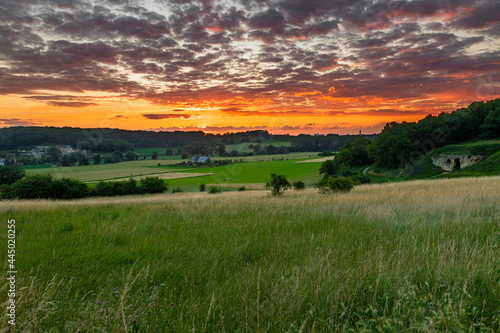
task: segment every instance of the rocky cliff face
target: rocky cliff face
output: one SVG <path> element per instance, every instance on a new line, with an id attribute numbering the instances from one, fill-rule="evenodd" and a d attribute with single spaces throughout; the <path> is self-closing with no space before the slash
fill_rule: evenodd
<path id="1" fill-rule="evenodd" d="M 454 170 L 461 169 L 470 166 L 479 162 L 484 157 L 482 156 L 456 155 L 446 154 L 439 154 L 441 155 L 432 156 L 432 160 L 433 164 L 441 168 L 446 171 L 450 172 Z"/>

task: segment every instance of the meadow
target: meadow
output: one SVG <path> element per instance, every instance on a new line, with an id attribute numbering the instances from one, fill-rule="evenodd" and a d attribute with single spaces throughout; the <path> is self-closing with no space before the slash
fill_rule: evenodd
<path id="1" fill-rule="evenodd" d="M 445 179 L 359 186 L 347 194 L 319 194 L 317 190 L 289 191 L 282 197 L 270 197 L 267 191 L 236 192 L 212 194 L 198 192 L 112 198 L 97 198 L 73 201 L 24 201 L 0 202 L 0 211 L 4 219 L 16 219 L 17 307 L 17 330 L 39 332 L 97 331 L 158 332 L 415 332 L 470 331 L 499 332 L 500 326 L 500 177 Z M 0 237 L 0 247 L 7 249 L 6 237 Z M 0 293 L 7 295 L 6 283 Z M 8 234 L 4 222 L 3 235 Z"/>
<path id="2" fill-rule="evenodd" d="M 191 166 L 180 167 L 173 165 L 188 160 L 141 160 L 107 164 L 67 167 L 39 168 L 26 168 L 27 174 L 42 174 L 51 173 L 56 179 L 65 177 L 76 179 L 90 183 L 95 183 L 101 180 L 118 180 L 139 179 L 145 176 L 156 176 L 160 178 L 169 180 L 169 184 L 191 191 L 198 189 L 199 184 L 213 184 L 226 185 L 233 187 L 239 184 L 246 184 L 255 183 L 248 188 L 263 188 L 263 183 L 267 181 L 271 173 L 283 173 L 288 177 L 299 178 L 311 185 L 317 183 L 321 178 L 318 172 L 321 164 L 320 160 L 302 165 L 295 163 L 302 161 L 313 161 L 317 159 L 316 153 L 302 153 L 250 156 L 234 158 L 213 158 L 217 160 L 229 160 L 245 162 L 216 167 L 195 168 Z M 214 174 L 209 176 L 204 174 Z"/>

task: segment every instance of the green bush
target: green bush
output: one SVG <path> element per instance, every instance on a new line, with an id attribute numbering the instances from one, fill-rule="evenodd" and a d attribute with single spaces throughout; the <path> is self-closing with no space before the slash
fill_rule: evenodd
<path id="1" fill-rule="evenodd" d="M 57 199 L 63 199 L 67 200 L 72 199 L 76 199 L 88 197 L 90 195 L 90 191 L 88 185 L 83 182 L 79 180 L 67 178 L 61 178 L 63 179 L 54 180 L 52 184 L 51 190 L 52 194 L 52 198 Z"/>
<path id="2" fill-rule="evenodd" d="M 161 179 L 157 177 L 148 177 L 141 179 L 139 190 L 140 193 L 149 194 L 157 193 L 161 193 L 165 192 L 168 188 L 167 184 Z"/>
<path id="3" fill-rule="evenodd" d="M 330 177 L 321 185 L 320 186 L 320 192 L 324 193 L 333 192 L 348 192 L 352 190 L 354 186 L 354 182 L 351 178 L 343 177 Z"/>
<path id="4" fill-rule="evenodd" d="M 305 189 L 306 185 L 304 182 L 299 180 L 299 181 L 292 182 L 294 183 L 292 184 L 295 190 L 301 190 Z"/>
<path id="5" fill-rule="evenodd" d="M 246 190 L 245 186 L 242 186 L 238 188 L 238 191 L 245 191 Z"/>
<path id="6" fill-rule="evenodd" d="M 23 178 L 14 183 L 11 187 L 12 192 L 11 194 L 14 198 L 23 199 L 47 199 L 53 197 L 52 193 L 52 189 L 54 181 L 52 176 L 49 174 L 43 174 L 38 175 L 30 175 Z"/>
<path id="7" fill-rule="evenodd" d="M 1 166 L 0 169 L 0 185 L 5 184 L 10 185 L 14 183 L 25 176 L 26 176 L 26 171 L 16 166 Z"/>
<path id="8" fill-rule="evenodd" d="M 359 181 L 360 184 L 367 184 L 371 183 L 371 179 L 370 176 L 363 174 L 358 174 L 356 175 L 352 176 L 353 180 L 357 181 L 355 180 Z"/>
<path id="9" fill-rule="evenodd" d="M 218 187 L 214 186 L 212 186 L 208 192 L 209 193 L 213 194 L 218 193 L 222 192 L 220 191 L 222 190 Z"/>
<path id="10" fill-rule="evenodd" d="M 206 188 L 205 184 L 201 184 L 200 187 L 200 192 L 204 192 L 205 190 L 205 186 Z"/>
<path id="11" fill-rule="evenodd" d="M 172 190 L 172 193 L 178 193 L 182 192 L 181 188 L 179 187 L 175 188 Z"/>

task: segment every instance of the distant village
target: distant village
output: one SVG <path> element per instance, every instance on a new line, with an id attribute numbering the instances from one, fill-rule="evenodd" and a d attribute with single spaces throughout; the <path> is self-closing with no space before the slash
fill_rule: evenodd
<path id="1" fill-rule="evenodd" d="M 7 157 L 0 158 L 0 167 L 8 164 L 24 164 L 19 162 L 24 158 L 44 159 L 42 157 L 46 156 L 50 146 L 37 146 L 30 150 L 19 150 L 14 154 L 7 155 Z M 63 156 L 69 154 L 79 152 L 83 154 L 87 157 L 87 153 L 86 149 L 79 150 L 81 149 L 74 148 L 69 145 L 56 145 L 55 147 L 60 150 L 60 151 Z M 10 161 L 10 163 L 7 162 Z"/>

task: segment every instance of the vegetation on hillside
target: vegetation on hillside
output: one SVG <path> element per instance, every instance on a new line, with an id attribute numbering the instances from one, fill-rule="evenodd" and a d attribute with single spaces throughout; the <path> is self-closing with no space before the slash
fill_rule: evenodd
<path id="1" fill-rule="evenodd" d="M 382 132 L 375 140 L 370 152 L 378 167 L 399 168 L 406 166 L 414 159 L 438 147 L 475 140 L 496 138 L 500 137 L 500 98 L 487 102 L 474 102 L 467 108 L 463 108 L 451 113 L 442 113 L 438 116 L 428 116 L 415 123 L 397 123 L 393 122 L 386 125 Z"/>

